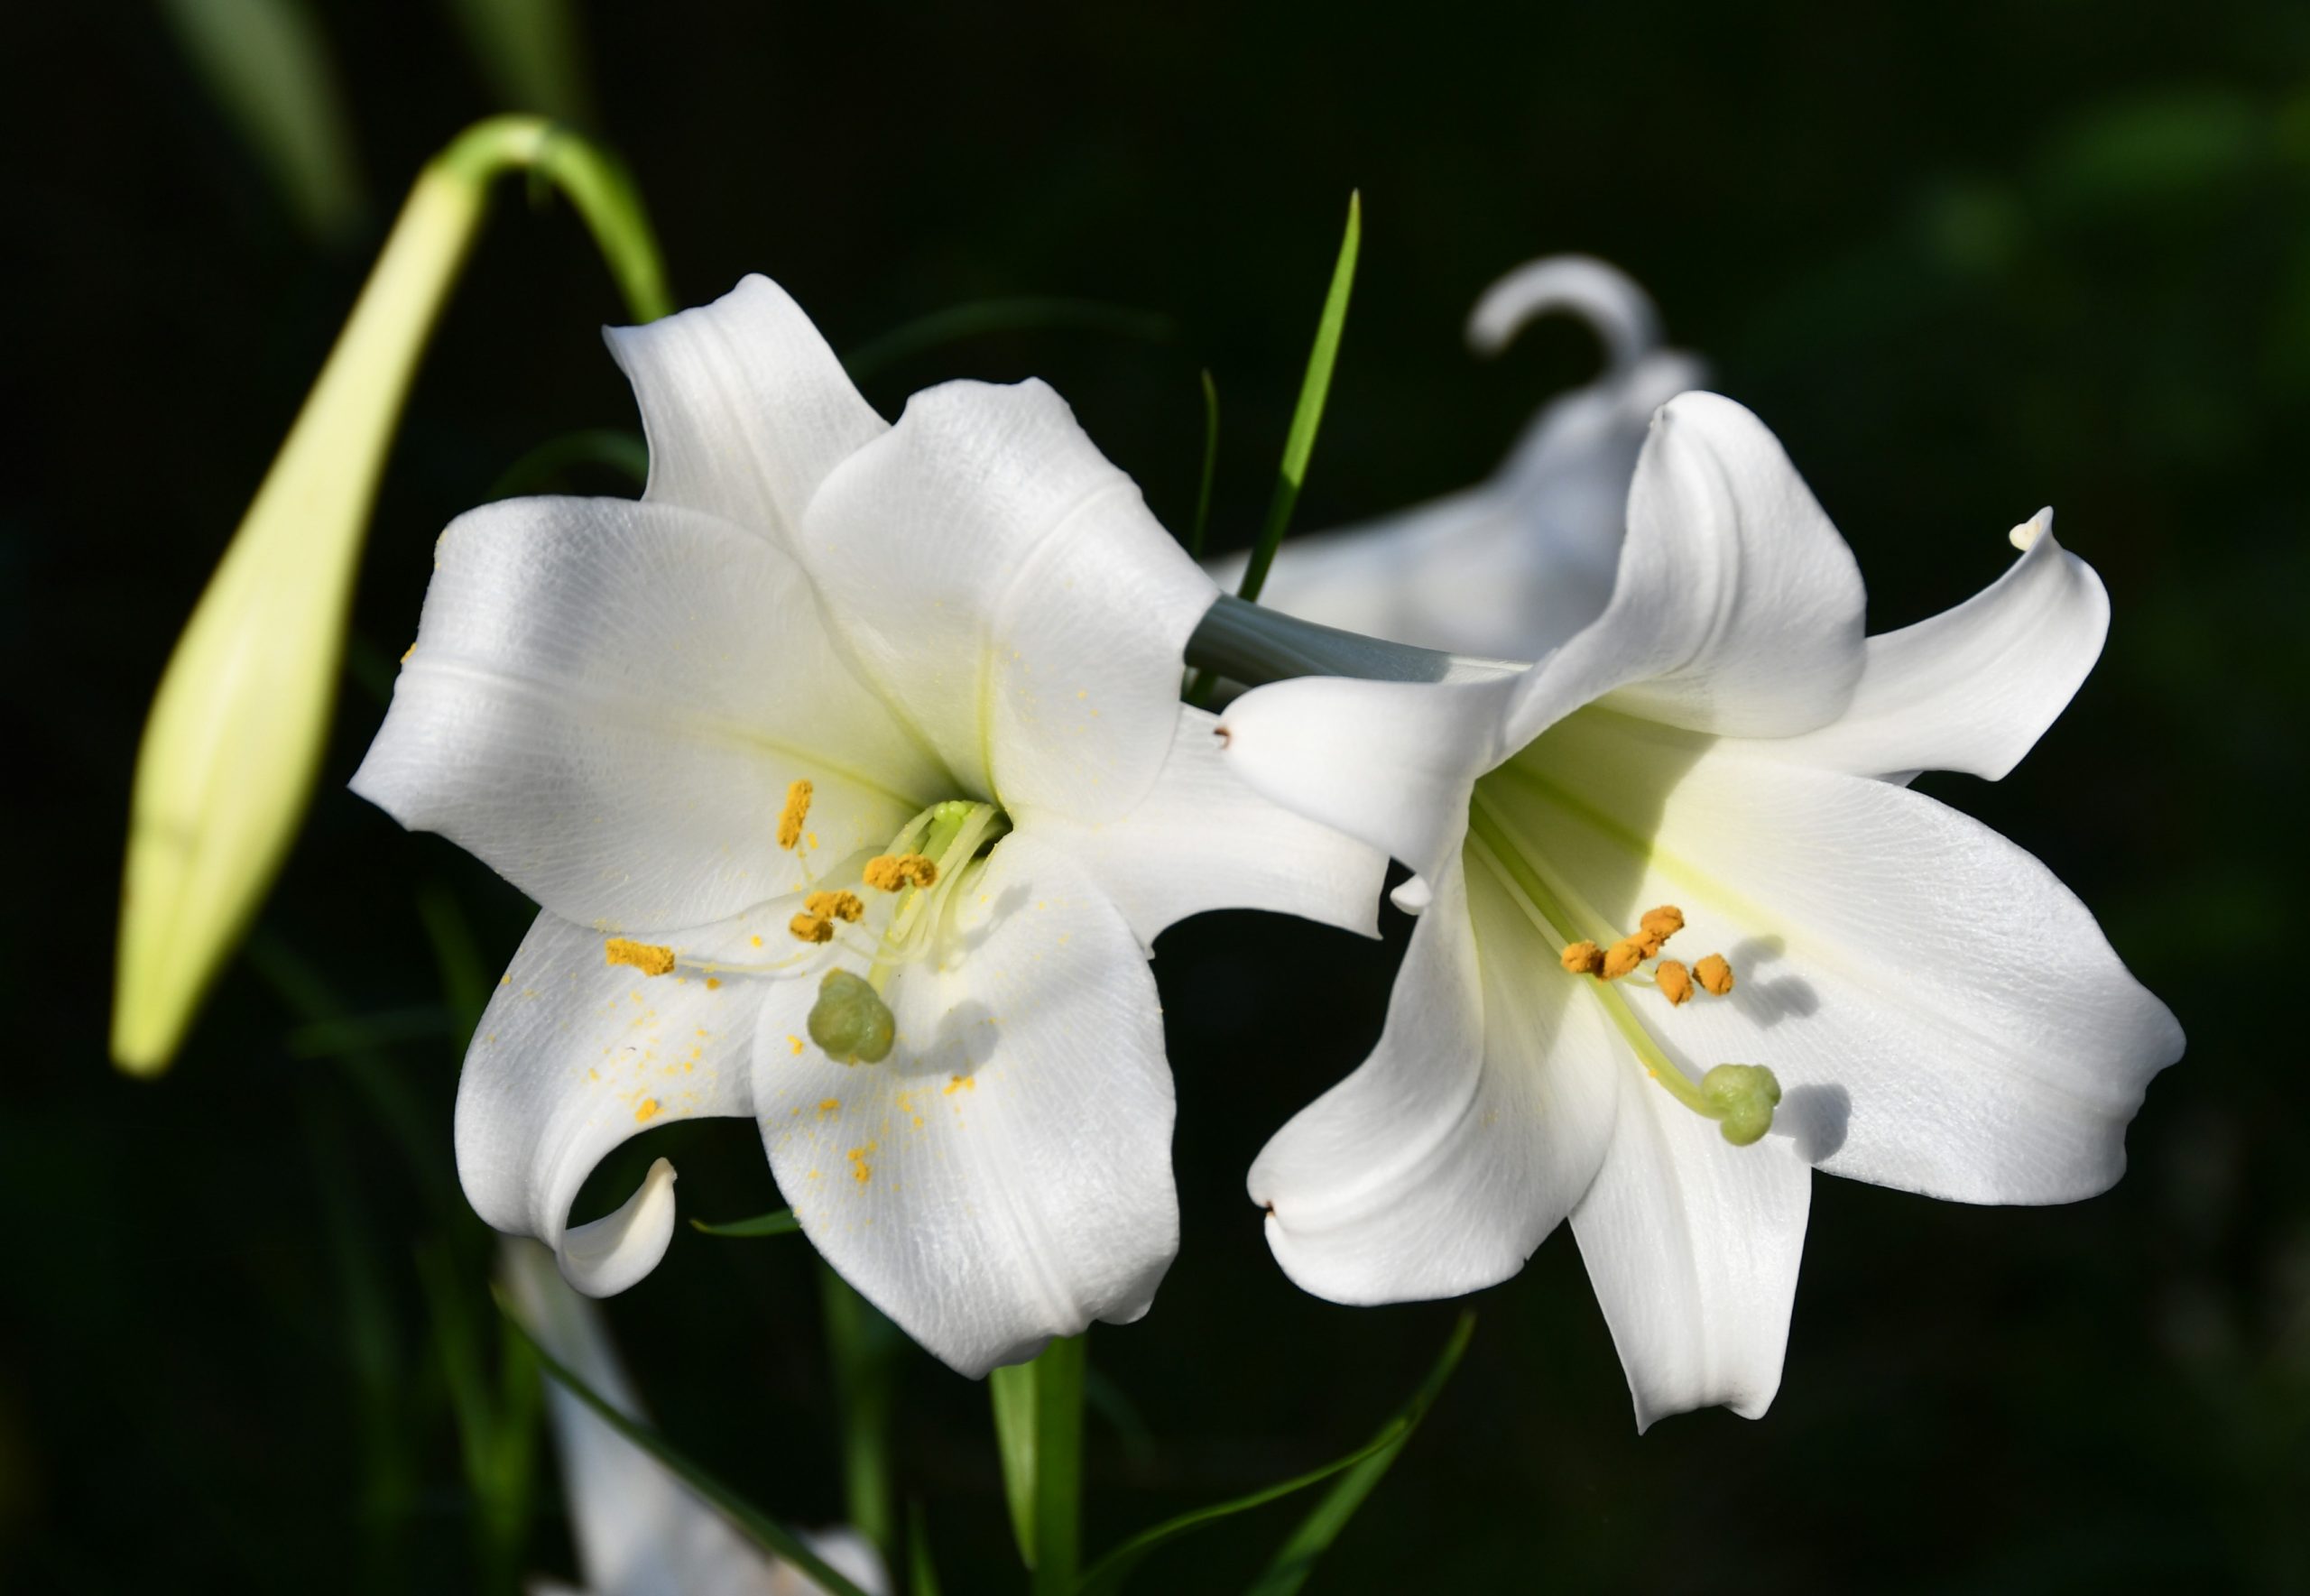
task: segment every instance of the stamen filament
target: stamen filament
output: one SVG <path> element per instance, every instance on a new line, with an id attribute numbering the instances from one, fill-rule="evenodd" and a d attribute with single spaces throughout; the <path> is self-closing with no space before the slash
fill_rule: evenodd
<path id="1" fill-rule="evenodd" d="M 1574 940 L 1574 919 L 1487 807 L 1479 791 L 1469 816 L 1472 849 L 1525 909 L 1529 918 L 1558 946 Z M 1593 979 L 1581 983 L 1594 993 L 1649 1075 L 1682 1105 L 1706 1119 L 1722 1120 L 1723 1112 L 1705 1098 L 1699 1087 L 1665 1054 L 1615 987 Z"/>

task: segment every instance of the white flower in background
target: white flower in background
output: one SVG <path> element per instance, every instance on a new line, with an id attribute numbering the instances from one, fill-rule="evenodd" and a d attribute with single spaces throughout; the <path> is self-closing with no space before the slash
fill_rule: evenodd
<path id="1" fill-rule="evenodd" d="M 1658 314 L 1641 289 L 1616 268 L 1589 257 L 1561 254 L 1529 263 L 1499 279 L 1478 299 L 1465 333 L 1479 355 L 1496 355 L 1533 318 L 1564 310 L 1588 323 L 1604 347 L 1605 368 L 1591 383 L 1552 401 L 1534 418 L 1495 475 L 1483 484 L 1381 521 L 1291 539 L 1280 552 L 1259 599 L 1268 608 L 1329 626 L 1431 649 L 1520 660 L 1535 659 L 1595 619 L 1610 595 L 1622 537 L 1630 481 L 1653 413 L 1661 403 L 1705 380 L 1699 360 L 1661 346 Z M 1215 578 L 1231 593 L 1240 586 L 1246 554 L 1210 562 Z"/>
<path id="2" fill-rule="evenodd" d="M 417 640 L 355 788 L 411 827 L 439 831 L 481 856 L 542 906 L 467 1053 L 456 1137 L 466 1193 L 492 1225 L 553 1244 L 570 1282 L 596 1296 L 624 1289 L 657 1264 L 674 1224 L 666 1163 L 613 1215 L 569 1228 L 569 1204 L 603 1154 L 652 1125 L 704 1114 L 757 1118 L 777 1179 L 815 1244 L 852 1283 L 936 1354 L 969 1374 L 1030 1355 L 1049 1337 L 1143 1314 L 1178 1243 L 1169 1154 L 1174 1104 L 1147 950 L 1163 927 L 1206 908 L 1261 907 L 1369 929 L 1382 863 L 1371 850 L 1257 798 L 1224 768 L 1206 715 L 1178 704 L 1182 644 L 1215 593 L 1046 386 L 953 383 L 916 395 L 894 428 L 866 406 L 808 320 L 779 287 L 753 277 L 716 305 L 610 336 L 640 401 L 653 464 L 644 500 L 529 499 L 462 516 L 442 537 Z"/>
<path id="3" fill-rule="evenodd" d="M 808 1596 L 824 1589 L 796 1567 L 767 1554 L 656 1460 L 639 1449 L 564 1386 L 548 1377 L 546 1401 L 560 1464 L 571 1535 L 587 1596 Z M 602 1399 L 630 1418 L 642 1419 L 644 1410 L 594 1307 L 561 1281 L 550 1252 L 534 1244 L 511 1241 L 502 1250 L 500 1273 L 521 1319 L 541 1347 Z M 872 1596 L 889 1591 L 889 1582 L 873 1545 L 854 1529 L 802 1534 L 809 1550 Z M 569 1588 L 543 1580 L 530 1582 L 531 1596 L 562 1596 Z"/>
<path id="4" fill-rule="evenodd" d="M 1567 1214 L 1630 1378 L 1640 1422 L 1709 1403 L 1761 1414 L 1778 1388 L 1814 1168 L 1949 1199 L 1982 1203 L 2065 1203 L 2105 1190 L 2123 1170 L 2122 1134 L 2151 1075 L 2183 1050 L 2173 1017 L 2124 970 L 2085 908 L 2028 853 L 1905 785 L 1927 768 L 2001 778 L 2060 713 L 2100 653 L 2108 601 L 2091 568 L 2056 546 L 2047 511 L 2013 532 L 2022 557 L 1981 595 L 1917 626 L 1864 640 L 1862 586 L 1853 557 L 1768 430 L 1742 407 L 1693 392 L 1662 408 L 1635 473 L 1616 585 L 1603 614 L 1527 671 L 1461 686 L 1303 678 L 1250 692 L 1222 718 L 1231 762 L 1263 792 L 1386 847 L 1418 872 L 1398 901 L 1425 907 L 1374 1055 L 1276 1135 L 1251 1173 L 1275 1254 L 1302 1287 L 1350 1304 L 1454 1295 L 1506 1278 Z"/>

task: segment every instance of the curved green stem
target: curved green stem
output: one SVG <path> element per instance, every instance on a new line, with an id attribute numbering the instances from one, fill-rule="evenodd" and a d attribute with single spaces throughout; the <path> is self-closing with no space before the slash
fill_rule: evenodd
<path id="1" fill-rule="evenodd" d="M 634 317 L 653 319 L 672 307 L 656 242 L 634 186 L 615 160 L 579 134 L 536 116 L 498 116 L 473 125 L 421 171 L 333 349 L 178 643 L 158 687 L 139 752 L 128 843 L 111 1051 L 124 1069 L 154 1075 L 171 1063 L 206 991 L 257 909 L 300 827 L 328 737 L 356 568 L 390 445 L 420 360 L 485 217 L 491 185 L 504 174 L 526 171 L 567 195 L 589 229 Z"/>

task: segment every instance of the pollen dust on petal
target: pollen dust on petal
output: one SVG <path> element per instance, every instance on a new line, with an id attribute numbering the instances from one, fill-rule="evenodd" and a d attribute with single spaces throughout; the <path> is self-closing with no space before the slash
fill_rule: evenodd
<path id="1" fill-rule="evenodd" d="M 656 1098 L 643 1098 L 636 1107 L 634 1115 L 635 1122 L 646 1124 L 661 1112 L 661 1104 Z"/>

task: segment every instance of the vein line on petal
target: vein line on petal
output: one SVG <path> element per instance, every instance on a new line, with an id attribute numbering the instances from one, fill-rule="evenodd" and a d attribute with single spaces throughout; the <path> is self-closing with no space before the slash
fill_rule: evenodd
<path id="1" fill-rule="evenodd" d="M 531 677 L 421 654 L 404 667 L 404 674 L 438 676 L 478 683 L 541 699 L 578 700 L 625 724 L 659 731 L 673 721 L 698 733 L 701 741 L 713 740 L 777 752 L 810 770 L 884 799 L 910 814 L 928 807 L 929 803 L 742 722 L 708 715 L 675 704 L 642 700 L 588 684 Z"/>

